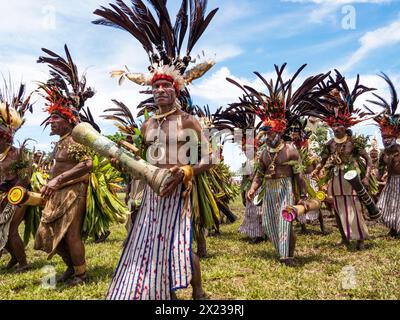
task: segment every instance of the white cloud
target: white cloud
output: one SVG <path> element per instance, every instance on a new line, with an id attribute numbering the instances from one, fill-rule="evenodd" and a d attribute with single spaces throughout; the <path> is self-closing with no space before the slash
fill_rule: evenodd
<path id="1" fill-rule="evenodd" d="M 230 83 L 226 79 L 228 76 L 242 85 L 248 85 L 258 90 L 264 90 L 264 86 L 261 80 L 256 77 L 250 78 L 238 77 L 232 74 L 228 67 L 222 67 L 209 76 L 195 83 L 189 88 L 192 95 L 196 98 L 200 98 L 205 100 L 212 105 L 216 106 L 225 105 L 237 101 L 239 96 L 242 96 L 243 92 L 240 88 Z M 261 73 L 268 80 L 274 73 L 271 72 L 269 73 Z"/>
<path id="2" fill-rule="evenodd" d="M 238 46 L 234 44 L 224 44 L 218 43 L 220 44 L 206 44 L 201 46 L 199 50 L 193 50 L 193 53 L 197 53 L 197 57 L 203 58 L 203 52 L 206 58 L 212 58 L 218 63 L 222 62 L 229 59 L 239 56 L 243 53 L 243 49 Z"/>
<path id="3" fill-rule="evenodd" d="M 366 57 L 367 57 L 370 52 L 378 49 L 395 45 L 400 43 L 400 18 L 388 25 L 372 31 L 365 33 L 359 40 L 360 46 L 350 57 L 346 59 L 348 61 L 340 68 L 345 71 L 350 70 L 355 64 L 359 62 Z"/>

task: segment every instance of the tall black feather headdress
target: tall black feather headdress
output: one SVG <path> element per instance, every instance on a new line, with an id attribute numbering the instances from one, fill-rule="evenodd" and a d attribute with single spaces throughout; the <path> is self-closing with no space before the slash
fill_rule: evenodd
<path id="1" fill-rule="evenodd" d="M 77 124 L 79 117 L 79 112 L 83 107 L 87 99 L 93 97 L 95 93 L 92 88 L 86 86 L 86 75 L 79 76 L 77 67 L 72 58 L 67 46 L 64 46 L 66 59 L 47 49 L 41 48 L 48 56 L 40 56 L 37 62 L 49 64 L 51 78 L 45 83 L 40 83 L 39 88 L 41 93 L 47 101 L 45 111 L 50 114 L 57 114 L 72 123 Z M 48 123 L 49 117 L 42 123 Z"/>
<path id="2" fill-rule="evenodd" d="M 320 102 L 311 114 L 313 116 L 320 119 L 325 122 L 331 127 L 335 124 L 340 124 L 347 128 L 349 128 L 360 122 L 368 120 L 371 113 L 355 107 L 355 101 L 363 94 L 375 90 L 375 89 L 366 87 L 360 83 L 360 76 L 357 75 L 356 83 L 351 91 L 346 80 L 339 71 L 335 69 L 336 79 L 330 76 L 326 83 L 321 83 L 320 86 L 322 90 L 329 91 L 322 98 Z M 332 84 L 336 83 L 333 89 Z"/>
<path id="3" fill-rule="evenodd" d="M 389 102 L 380 96 L 374 93 L 373 95 L 379 100 L 375 101 L 367 100 L 371 103 L 380 107 L 384 109 L 384 111 L 375 116 L 374 119 L 380 127 L 381 132 L 382 136 L 389 136 L 398 138 L 400 135 L 400 114 L 396 113 L 398 108 L 399 100 L 397 92 L 395 86 L 391 80 L 384 72 L 379 76 L 385 80 L 389 87 L 390 92 L 391 96 L 391 101 Z M 369 110 L 372 112 L 371 110 L 367 108 Z"/>
<path id="4" fill-rule="evenodd" d="M 259 117 L 262 123 L 263 130 L 270 130 L 284 134 L 286 134 L 292 125 L 296 124 L 301 117 L 312 115 L 314 108 L 321 104 L 321 99 L 331 88 L 331 86 L 321 88 L 319 85 L 328 77 L 330 73 L 320 74 L 308 77 L 294 92 L 293 83 L 306 66 L 306 64 L 302 65 L 289 80 L 284 80 L 283 75 L 286 65 L 286 63 L 280 67 L 275 64 L 276 80 L 267 81 L 259 72 L 254 72 L 267 88 L 267 93 L 260 92 L 249 86 L 240 84 L 233 79 L 227 78 L 228 81 L 237 86 L 244 91 L 244 98 L 240 99 L 245 102 L 247 112 L 253 113 Z"/>
<path id="5" fill-rule="evenodd" d="M 149 69 L 150 77 L 140 73 L 132 73 L 121 70 L 112 72 L 112 76 L 120 76 L 120 83 L 126 78 L 140 85 L 150 85 L 158 79 L 170 80 L 174 85 L 178 95 L 184 97 L 179 100 L 184 105 L 190 97 L 185 90 L 185 86 L 203 75 L 216 63 L 212 59 L 197 65 L 188 71 L 189 64 L 195 62 L 190 55 L 193 48 L 203 34 L 218 10 L 214 9 L 206 16 L 207 0 L 182 0 L 174 25 L 172 24 L 166 0 L 148 0 L 149 6 L 141 0 L 131 0 L 131 6 L 126 5 L 123 0 L 116 0 L 115 3 L 109 3 L 110 8 L 103 7 L 94 11 L 94 14 L 100 16 L 100 19 L 93 21 L 94 24 L 109 26 L 121 29 L 128 32 L 139 41 L 148 55 L 150 63 Z M 182 53 L 183 45 L 186 35 L 187 39 L 186 51 Z M 151 12 L 156 12 L 156 18 Z"/>
<path id="6" fill-rule="evenodd" d="M 101 117 L 107 120 L 112 120 L 121 133 L 128 135 L 135 136 L 138 132 L 138 126 L 131 112 L 127 106 L 123 103 L 114 99 L 111 101 L 116 105 L 103 111 L 110 114 L 101 115 Z"/>

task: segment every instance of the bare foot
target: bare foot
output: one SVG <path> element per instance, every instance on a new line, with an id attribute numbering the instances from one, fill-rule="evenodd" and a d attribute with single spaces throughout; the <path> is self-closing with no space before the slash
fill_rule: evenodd
<path id="1" fill-rule="evenodd" d="M 281 257 L 280 262 L 286 265 L 287 266 L 291 267 L 295 265 L 294 260 L 294 258 L 282 258 Z"/>
<path id="2" fill-rule="evenodd" d="M 258 237 L 256 238 L 252 238 L 250 241 L 251 244 L 257 244 L 263 241 L 263 238 L 262 237 Z"/>
<path id="3" fill-rule="evenodd" d="M 10 270 L 11 269 L 18 264 L 18 261 L 14 258 L 12 257 L 11 259 L 6 266 L 6 270 Z"/>
<path id="4" fill-rule="evenodd" d="M 365 246 L 364 241 L 359 241 L 361 240 L 357 241 L 356 249 L 360 251 L 360 250 L 364 250 L 365 248 Z"/>
<path id="5" fill-rule="evenodd" d="M 325 229 L 322 229 L 321 232 L 322 235 L 325 236 L 330 234 L 330 232 Z"/>
<path id="6" fill-rule="evenodd" d="M 67 285 L 70 287 L 72 287 L 84 284 L 87 282 L 87 278 L 86 274 L 81 274 L 83 275 L 75 276 L 67 281 Z"/>
<path id="7" fill-rule="evenodd" d="M 63 283 L 67 281 L 68 280 L 73 277 L 74 273 L 74 268 L 72 267 L 68 267 L 66 271 L 60 276 L 59 275 L 56 279 L 57 282 Z"/>
<path id="8" fill-rule="evenodd" d="M 30 267 L 27 263 L 26 265 L 20 266 L 16 269 L 14 273 L 19 274 L 21 274 L 29 271 L 30 269 Z"/>
<path id="9" fill-rule="evenodd" d="M 348 246 L 350 245 L 350 242 L 346 240 L 342 240 L 334 245 L 337 247 L 346 246 Z"/>

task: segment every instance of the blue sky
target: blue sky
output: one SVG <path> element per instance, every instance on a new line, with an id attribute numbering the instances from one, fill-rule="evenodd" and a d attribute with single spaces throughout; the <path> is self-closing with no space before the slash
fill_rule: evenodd
<path id="1" fill-rule="evenodd" d="M 376 74 L 382 70 L 389 75 L 400 90 L 400 5 L 398 0 L 267 0 L 209 0 L 209 10 L 218 6 L 220 10 L 201 40 L 193 51 L 193 55 L 205 51 L 206 57 L 216 57 L 217 65 L 190 87 L 194 102 L 199 105 L 209 104 L 212 110 L 236 100 L 240 93 L 235 87 L 226 82 L 225 77 L 229 76 L 260 89 L 264 89 L 252 72 L 259 71 L 267 77 L 272 74 L 274 64 L 288 63 L 288 76 L 304 63 L 309 63 L 302 77 L 339 68 L 351 84 L 359 72 L 363 84 L 377 88 L 379 94 L 388 97 L 388 92 L 384 82 Z M 98 94 L 86 103 L 97 117 L 103 110 L 111 105 L 110 99 L 118 99 L 133 107 L 144 98 L 138 93 L 141 88 L 135 84 L 126 82 L 121 86 L 108 76 L 110 71 L 128 66 L 132 71 L 143 72 L 147 65 L 147 58 L 141 46 L 132 36 L 120 30 L 90 24 L 96 17 L 91 13 L 101 5 L 105 5 L 110 1 L 94 0 L 79 1 L 75 0 L 21 0 L 12 2 L 1 1 L 0 8 L 2 15 L 0 22 L 0 72 L 6 75 L 10 72 L 15 82 L 23 80 L 32 91 L 35 87 L 35 81 L 47 79 L 48 67 L 35 63 L 42 46 L 61 54 L 66 42 L 81 72 L 86 71 L 89 85 L 94 87 Z M 38 126 L 45 116 L 42 111 L 43 101 L 36 97 L 35 112 L 27 117 L 27 124 L 16 134 L 19 140 L 28 137 L 38 140 L 38 148 L 49 150 L 50 144 L 56 137 L 49 137 L 48 132 Z M 229 146 L 225 155 L 226 160 L 235 170 L 240 164 L 239 151 Z M 115 129 L 112 124 L 97 118 L 104 133 L 113 133 Z M 375 126 L 364 125 L 355 129 L 363 134 L 376 134 Z M 170 0 L 169 7 L 176 13 L 179 2 Z M 359 101 L 359 106 L 371 96 L 367 95 Z"/>

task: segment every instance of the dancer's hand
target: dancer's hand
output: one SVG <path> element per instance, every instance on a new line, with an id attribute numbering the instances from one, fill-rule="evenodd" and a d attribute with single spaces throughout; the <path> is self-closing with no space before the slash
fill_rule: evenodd
<path id="1" fill-rule="evenodd" d="M 47 185 L 42 188 L 41 193 L 42 197 L 48 199 L 46 198 L 50 198 L 59 187 L 59 184 L 57 179 L 51 179 L 47 184 Z"/>
<path id="2" fill-rule="evenodd" d="M 304 194 L 306 195 L 301 195 L 299 201 L 298 200 L 298 205 L 303 205 L 305 208 L 307 205 L 308 195 Z"/>
<path id="3" fill-rule="evenodd" d="M 255 194 L 256 191 L 252 189 L 251 188 L 247 194 L 247 198 L 249 201 L 253 201 Z"/>
<path id="4" fill-rule="evenodd" d="M 182 169 L 181 170 L 179 166 L 175 166 L 169 169 L 173 176 L 173 177 L 172 181 L 168 183 L 168 184 L 160 194 L 161 197 L 166 197 L 172 194 L 172 193 L 177 187 L 180 183 L 182 183 L 184 177 L 184 173 Z"/>

